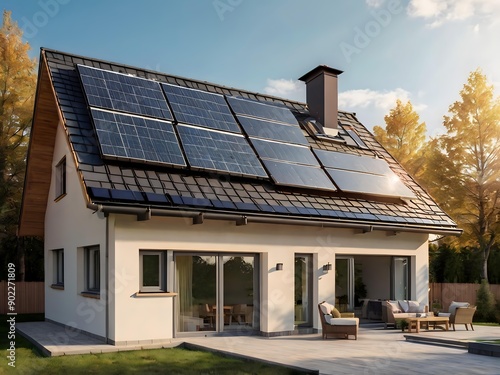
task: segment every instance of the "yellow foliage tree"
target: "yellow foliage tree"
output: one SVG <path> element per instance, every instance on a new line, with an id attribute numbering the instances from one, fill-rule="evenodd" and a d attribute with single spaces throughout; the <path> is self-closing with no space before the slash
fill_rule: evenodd
<path id="1" fill-rule="evenodd" d="M 444 202 L 448 211 L 464 230 L 464 234 L 460 240 L 463 245 L 479 246 L 483 262 L 481 275 L 482 279 L 488 279 L 488 259 L 492 246 L 499 241 L 500 227 L 498 219 L 500 212 L 500 99 L 494 97 L 494 88 L 479 68 L 470 74 L 467 81 L 460 93 L 460 99 L 449 107 L 449 115 L 444 117 L 444 123 L 447 133 L 435 141 L 434 155 L 433 180 L 439 182 L 430 187 L 435 197 L 439 197 L 439 201 Z"/>
<path id="2" fill-rule="evenodd" d="M 421 176 L 425 159 L 424 154 L 426 135 L 426 126 L 424 122 L 420 122 L 419 116 L 414 109 L 410 101 L 404 104 L 398 98 L 396 105 L 384 119 L 386 124 L 385 128 L 378 126 L 374 126 L 374 133 L 376 138 L 387 150 L 392 156 L 396 158 L 409 173 L 418 179 Z"/>
<path id="3" fill-rule="evenodd" d="M 22 31 L 16 23 L 12 21 L 10 12 L 4 10 L 3 17 L 3 24 L 0 30 L 0 237 L 3 251 L 7 245 L 12 247 L 12 237 L 16 235 L 16 231 L 19 213 L 25 170 L 25 163 L 29 133 L 32 117 L 36 83 L 36 61 L 28 56 L 29 44 L 22 41 Z"/>

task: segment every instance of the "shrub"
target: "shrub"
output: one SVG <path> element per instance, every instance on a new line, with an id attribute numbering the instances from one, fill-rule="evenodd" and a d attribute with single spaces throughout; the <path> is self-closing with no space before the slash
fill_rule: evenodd
<path id="1" fill-rule="evenodd" d="M 495 306 L 496 302 L 493 294 L 490 290 L 488 282 L 484 278 L 481 282 L 480 288 L 478 289 L 476 301 L 477 309 L 475 316 L 475 321 L 488 322 L 496 322 L 495 311 Z"/>

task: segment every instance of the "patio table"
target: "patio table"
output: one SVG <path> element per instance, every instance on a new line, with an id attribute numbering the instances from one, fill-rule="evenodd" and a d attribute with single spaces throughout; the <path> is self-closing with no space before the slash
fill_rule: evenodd
<path id="1" fill-rule="evenodd" d="M 449 317 L 427 316 L 429 317 L 418 317 L 404 318 L 408 324 L 407 328 L 409 333 L 411 333 L 413 328 L 415 328 L 415 332 L 419 334 L 421 325 L 425 325 L 427 330 L 429 327 L 429 323 L 433 323 L 433 329 L 435 329 L 437 324 L 444 324 L 446 332 L 449 330 Z"/>

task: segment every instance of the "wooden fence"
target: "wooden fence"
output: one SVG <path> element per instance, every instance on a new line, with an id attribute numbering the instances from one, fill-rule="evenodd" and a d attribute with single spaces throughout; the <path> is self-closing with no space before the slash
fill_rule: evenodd
<path id="1" fill-rule="evenodd" d="M 15 312 L 19 314 L 34 313 L 44 313 L 44 282 L 22 282 L 18 281 L 14 282 L 15 290 L 15 299 L 13 299 L 12 292 L 9 296 L 9 293 L 13 290 L 8 288 L 8 281 L 0 281 L 0 314 L 5 314 L 9 312 Z M 9 298 L 15 302 L 15 311 L 9 311 L 9 306 L 8 304 Z"/>
<path id="2" fill-rule="evenodd" d="M 474 306 L 476 303 L 477 292 L 481 284 L 451 283 L 429 283 L 430 290 L 429 295 L 430 308 L 432 308 L 432 303 L 436 301 L 441 304 L 441 310 L 447 311 L 448 308 L 452 301 L 463 302 L 468 302 Z M 496 301 L 500 301 L 500 284 L 490 284 L 490 289 L 495 297 Z"/>

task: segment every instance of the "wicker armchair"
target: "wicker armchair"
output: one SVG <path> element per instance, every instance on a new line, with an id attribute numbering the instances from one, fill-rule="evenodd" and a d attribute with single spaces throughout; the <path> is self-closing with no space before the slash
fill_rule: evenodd
<path id="1" fill-rule="evenodd" d="M 468 330 L 468 326 L 466 325 L 470 324 L 472 330 L 474 330 L 472 322 L 473 321 L 473 317 L 476 311 L 476 306 L 471 306 L 469 307 L 460 307 L 455 310 L 455 314 L 450 316 L 450 324 L 452 324 L 454 332 L 455 330 L 455 324 L 464 324 L 466 329 L 467 330 Z"/>
<path id="2" fill-rule="evenodd" d="M 350 335 L 354 337 L 357 341 L 358 328 L 359 324 L 359 319 L 354 317 L 354 313 L 341 313 L 341 318 L 335 318 L 331 317 L 323 311 L 327 305 L 328 314 L 333 306 L 325 302 L 321 302 L 323 303 L 318 304 L 318 308 L 322 329 L 322 335 L 323 339 L 327 339 L 328 335 L 334 335 L 338 337 L 342 337 L 348 339 Z M 323 310 L 321 309 L 323 304 Z"/>
<path id="3" fill-rule="evenodd" d="M 438 313 L 439 316 L 449 316 L 449 322 L 453 327 L 454 332 L 455 330 L 455 324 L 464 324 L 467 331 L 468 329 L 468 324 L 470 324 L 472 330 L 474 330 L 472 320 L 473 322 L 473 317 L 476 311 L 476 306 L 469 306 L 468 303 L 462 303 L 452 302 L 449 309 L 449 313 Z M 465 306 L 459 306 L 461 305 L 467 305 Z"/>

